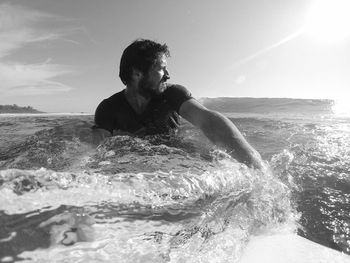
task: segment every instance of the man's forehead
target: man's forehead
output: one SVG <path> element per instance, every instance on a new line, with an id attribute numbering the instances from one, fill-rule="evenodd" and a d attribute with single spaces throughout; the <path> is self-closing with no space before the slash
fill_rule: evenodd
<path id="1" fill-rule="evenodd" d="M 165 65 L 163 64 L 167 65 L 167 62 L 166 55 L 162 53 L 163 54 L 159 54 L 156 59 L 155 64 L 161 65 Z"/>

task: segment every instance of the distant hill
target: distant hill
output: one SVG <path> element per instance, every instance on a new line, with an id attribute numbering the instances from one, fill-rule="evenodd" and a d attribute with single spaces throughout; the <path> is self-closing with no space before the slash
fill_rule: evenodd
<path id="1" fill-rule="evenodd" d="M 241 97 L 237 98 L 223 97 L 216 98 L 202 98 L 198 100 L 204 104 L 207 108 L 221 112 L 251 113 L 263 113 L 261 114 L 270 113 L 315 113 L 324 114 L 331 113 L 334 102 L 331 100 L 305 99 L 277 98 L 253 98 Z"/>
<path id="2" fill-rule="evenodd" d="M 0 114 L 5 113 L 44 113 L 35 109 L 30 106 L 22 107 L 15 104 L 11 105 L 0 105 Z"/>

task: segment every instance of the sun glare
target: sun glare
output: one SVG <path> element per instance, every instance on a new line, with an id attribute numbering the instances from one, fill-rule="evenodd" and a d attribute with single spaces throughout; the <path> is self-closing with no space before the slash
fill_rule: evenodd
<path id="1" fill-rule="evenodd" d="M 350 105 L 348 101 L 349 100 L 343 99 L 337 99 L 336 101 L 335 99 L 332 109 L 333 113 L 337 116 L 345 116 L 349 117 L 350 115 Z"/>
<path id="2" fill-rule="evenodd" d="M 311 5 L 307 19 L 305 30 L 307 34 L 317 40 L 328 43 L 332 43 L 339 42 L 350 36 L 350 0 L 314 0 L 313 4 Z"/>

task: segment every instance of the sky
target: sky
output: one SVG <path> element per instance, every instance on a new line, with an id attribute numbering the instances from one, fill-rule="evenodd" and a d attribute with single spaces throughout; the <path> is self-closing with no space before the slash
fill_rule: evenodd
<path id="1" fill-rule="evenodd" d="M 136 38 L 151 39 L 168 45 L 171 53 L 168 63 L 170 82 L 186 86 L 196 98 L 205 97 L 251 97 L 333 99 L 349 98 L 350 76 L 350 0 L 220 0 L 214 1 L 192 0 L 58 0 L 0 0 L 0 104 L 29 105 L 45 112 L 94 112 L 99 102 L 124 88 L 119 78 L 119 60 L 124 49 Z"/>

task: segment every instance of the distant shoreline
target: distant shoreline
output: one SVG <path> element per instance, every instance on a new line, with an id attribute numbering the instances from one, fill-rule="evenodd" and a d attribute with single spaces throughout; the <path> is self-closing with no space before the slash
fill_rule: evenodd
<path id="1" fill-rule="evenodd" d="M 51 112 L 33 113 L 27 113 L 23 112 L 21 113 L 0 113 L 0 118 L 3 117 L 19 117 L 38 116 L 93 116 L 93 113 L 86 113 L 82 112 L 78 113 L 72 112 L 64 112 L 60 113 L 60 112 L 55 113 Z"/>
<path id="2" fill-rule="evenodd" d="M 41 111 L 40 111 L 33 108 L 34 107 L 28 106 L 22 107 L 15 104 L 11 105 L 0 105 L 0 114 L 22 114 L 22 113 L 26 114 L 30 113 L 31 114 L 46 113 Z"/>

